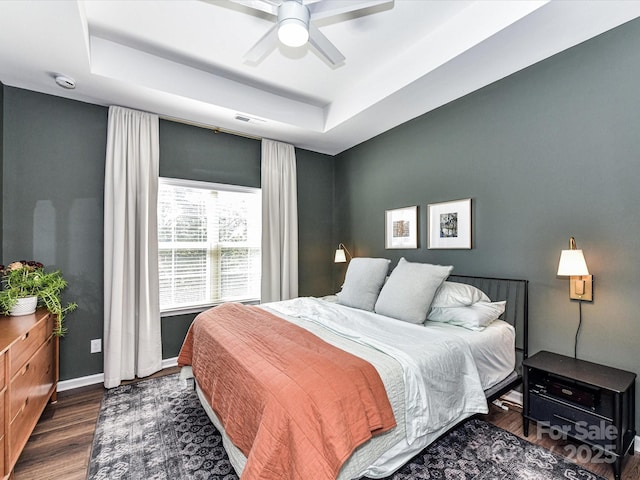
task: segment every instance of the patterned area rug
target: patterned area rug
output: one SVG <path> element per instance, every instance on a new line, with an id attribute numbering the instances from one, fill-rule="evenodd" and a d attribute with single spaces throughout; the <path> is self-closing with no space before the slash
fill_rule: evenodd
<path id="1" fill-rule="evenodd" d="M 88 480 L 115 480 L 120 479 L 143 480 L 238 480 L 225 452 L 219 432 L 214 428 L 200 404 L 191 382 L 183 381 L 176 374 L 118 387 L 106 392 L 99 415 L 88 473 Z M 557 479 L 606 480 L 567 461 L 561 457 L 481 420 L 473 419 L 466 422 L 433 444 L 418 455 L 387 480 L 438 480 Z"/>

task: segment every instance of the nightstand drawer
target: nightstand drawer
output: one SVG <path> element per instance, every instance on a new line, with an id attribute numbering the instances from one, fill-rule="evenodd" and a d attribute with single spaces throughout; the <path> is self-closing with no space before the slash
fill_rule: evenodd
<path id="1" fill-rule="evenodd" d="M 583 442 L 603 446 L 610 450 L 614 449 L 619 433 L 613 424 L 612 420 L 590 413 L 541 395 L 531 394 L 529 400 L 529 410 L 531 419 L 541 422 L 548 422 L 549 426 L 561 431 L 567 435 Z"/>

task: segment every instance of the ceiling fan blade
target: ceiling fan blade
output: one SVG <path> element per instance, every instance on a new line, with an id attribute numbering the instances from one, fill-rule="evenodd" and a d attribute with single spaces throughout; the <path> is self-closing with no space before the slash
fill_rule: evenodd
<path id="1" fill-rule="evenodd" d="M 273 1 L 269 0 L 231 0 L 231 2 L 253 9 L 277 16 L 278 8 L 282 2 L 278 0 Z"/>
<path id="2" fill-rule="evenodd" d="M 278 41 L 277 34 L 278 25 L 276 24 L 268 30 L 244 56 L 245 60 L 253 63 L 257 63 L 272 50 L 276 47 Z"/>
<path id="3" fill-rule="evenodd" d="M 320 2 L 312 3 L 306 5 L 310 12 L 313 20 L 324 18 L 349 12 L 389 3 L 393 3 L 394 0 L 325 0 Z"/>
<path id="4" fill-rule="evenodd" d="M 343 54 L 324 36 L 316 26 L 310 23 L 309 26 L 309 43 L 318 50 L 319 53 L 327 59 L 332 66 L 336 66 L 344 62 L 345 58 Z"/>

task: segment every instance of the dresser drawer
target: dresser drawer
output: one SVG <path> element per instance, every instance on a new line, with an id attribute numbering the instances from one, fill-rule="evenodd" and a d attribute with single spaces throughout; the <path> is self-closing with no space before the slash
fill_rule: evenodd
<path id="1" fill-rule="evenodd" d="M 5 435 L 5 416 L 4 414 L 6 391 L 2 391 L 0 394 L 0 413 L 1 411 L 0 418 L 0 437 L 4 437 Z M 4 470 L 0 470 L 0 479 L 3 471 Z M 4 452 L 4 450 L 1 450 L 0 452 Z M 3 457 L 5 455 L 0 455 L 1 456 Z"/>
<path id="2" fill-rule="evenodd" d="M 1 390 L 5 387 L 7 383 L 6 378 L 6 372 L 5 368 L 6 364 L 6 354 L 2 353 L 1 355 L 0 353 L 0 390 Z"/>
<path id="3" fill-rule="evenodd" d="M 529 407 L 530 417 L 539 422 L 547 422 L 551 426 L 563 432 L 567 435 L 583 442 L 602 446 L 610 450 L 614 449 L 618 436 L 618 432 L 610 419 L 593 414 L 562 403 L 541 395 L 531 394 L 529 401 Z"/>
<path id="4" fill-rule="evenodd" d="M 9 418 L 11 422 L 21 410 L 25 408 L 31 402 L 42 402 L 42 397 L 46 403 L 46 398 L 54 382 L 54 355 L 53 344 L 54 340 L 51 335 L 46 342 L 36 353 L 11 380 L 10 388 L 11 396 L 9 408 L 10 413 Z"/>
<path id="5" fill-rule="evenodd" d="M 10 465 L 14 465 L 21 453 L 38 421 L 40 416 L 45 408 L 48 397 L 49 391 L 45 389 L 47 385 L 41 384 L 32 395 L 26 398 L 23 404 L 23 408 L 19 410 L 16 416 L 10 423 L 9 462 Z"/>
<path id="6" fill-rule="evenodd" d="M 4 456 L 6 441 L 6 437 L 2 437 L 1 439 L 0 437 L 0 447 L 2 454 L 0 454 L 0 475 L 4 475 L 5 473 L 5 454 Z"/>
<path id="7" fill-rule="evenodd" d="M 24 376 L 22 370 L 14 378 L 9 387 L 10 395 L 10 426 L 9 459 L 10 465 L 14 465 L 36 424 L 51 394 L 54 383 L 53 352 L 53 338 L 50 338 L 29 362 L 29 368 L 24 370 Z"/>
<path id="8" fill-rule="evenodd" d="M 19 337 L 9 350 L 10 354 L 10 378 L 12 378 L 24 365 L 29 359 L 47 339 L 51 334 L 53 330 L 53 315 L 47 315 L 46 319 L 37 323 L 30 331 Z"/>

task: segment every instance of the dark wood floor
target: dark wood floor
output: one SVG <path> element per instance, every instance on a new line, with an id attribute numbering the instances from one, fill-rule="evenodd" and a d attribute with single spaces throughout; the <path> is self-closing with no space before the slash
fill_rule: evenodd
<path id="1" fill-rule="evenodd" d="M 15 469 L 15 480 L 85 480 L 95 426 L 104 390 L 101 385 L 65 392 L 58 394 L 58 402 L 48 406 L 33 433 Z M 492 405 L 490 413 L 484 419 L 523 438 L 522 421 L 519 410 L 512 408 L 507 412 Z M 547 435 L 538 436 L 536 427 L 532 424 L 530 430 L 529 441 L 540 444 L 560 455 L 577 451 L 584 458 L 585 449 L 581 445 L 555 441 Z M 636 455 L 627 458 L 624 465 L 622 479 L 627 480 L 640 480 L 640 455 Z M 604 463 L 581 463 L 584 467 L 609 479 L 614 480 L 611 465 Z M 166 369 L 161 374 L 174 373 L 177 369 Z"/>

